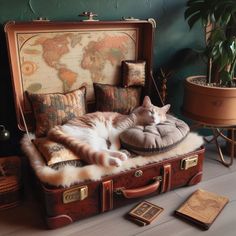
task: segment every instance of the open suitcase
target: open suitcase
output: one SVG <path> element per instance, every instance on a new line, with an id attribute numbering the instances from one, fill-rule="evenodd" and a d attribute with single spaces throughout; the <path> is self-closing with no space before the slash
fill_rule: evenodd
<path id="1" fill-rule="evenodd" d="M 204 151 L 202 139 L 196 135 L 191 133 L 182 143 L 165 153 L 160 153 L 155 161 L 141 165 L 137 163 L 119 171 L 110 172 L 103 168 L 99 177 L 98 176 L 75 181 L 70 184 L 63 184 L 58 181 L 54 183 L 53 177 L 47 181 L 41 174 L 42 170 L 52 171 L 52 176 L 59 173 L 44 166 L 43 159 L 29 142 L 26 152 L 36 176 L 37 184 L 45 210 L 45 218 L 49 228 L 57 228 L 87 217 L 120 207 L 136 199 L 166 192 L 177 187 L 196 184 L 201 180 Z M 53 22 L 45 21 L 23 22 L 10 22 L 6 24 L 5 29 L 8 44 L 9 54 L 12 71 L 12 81 L 14 92 L 17 118 L 20 130 L 33 131 L 33 115 L 28 101 L 25 92 L 29 87 L 44 93 L 59 92 L 65 92 L 65 87 L 61 86 L 62 81 L 58 78 L 49 83 L 47 78 L 52 78 L 57 76 L 55 69 L 50 68 L 50 63 L 41 62 L 39 58 L 44 56 L 41 50 L 47 50 L 41 43 L 43 38 L 47 37 L 51 40 L 59 35 L 64 40 L 61 47 L 69 51 L 76 60 L 81 60 L 90 43 L 97 42 L 105 37 L 119 38 L 126 37 L 119 50 L 124 50 L 122 56 L 110 67 L 106 65 L 102 69 L 107 76 L 102 83 L 119 85 L 121 60 L 146 60 L 146 80 L 144 94 L 148 94 L 152 85 L 152 47 L 154 39 L 155 20 L 145 20 L 72 22 Z M 93 110 L 94 95 L 92 89 L 94 74 L 99 72 L 90 70 L 89 78 L 85 81 L 74 81 L 70 89 L 81 86 L 84 82 L 89 87 L 87 97 L 89 107 Z M 79 48 L 76 56 L 76 40 L 79 40 Z M 107 43 L 107 47 L 114 47 L 113 43 Z M 29 47 L 34 45 L 38 44 L 35 50 Z M 70 62 L 68 58 L 64 57 L 65 63 Z M 38 58 L 32 63 L 34 54 Z M 91 172 L 95 173 L 93 166 Z M 76 36 L 72 40 L 71 35 Z M 35 70 L 37 75 L 33 77 Z"/>

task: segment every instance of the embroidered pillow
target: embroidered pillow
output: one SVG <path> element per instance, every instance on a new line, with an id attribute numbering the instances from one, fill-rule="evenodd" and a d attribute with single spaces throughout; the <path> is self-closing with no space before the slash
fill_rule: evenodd
<path id="1" fill-rule="evenodd" d="M 60 165 L 71 164 L 74 166 L 81 166 L 84 164 L 83 163 L 78 156 L 68 149 L 63 145 L 50 140 L 47 138 L 37 138 L 33 140 L 32 141 L 37 149 L 42 155 L 47 165 L 53 168 L 58 168 Z"/>
<path id="2" fill-rule="evenodd" d="M 60 125 L 75 117 L 85 114 L 86 111 L 85 106 L 85 94 L 86 90 L 84 86 L 81 88 L 65 94 L 58 93 L 46 94 L 37 94 L 27 93 L 33 109 L 36 122 L 35 133 L 36 137 L 40 137 L 45 136 L 50 129 L 57 125 Z"/>
<path id="3" fill-rule="evenodd" d="M 146 62 L 144 61 L 122 61 L 123 79 L 123 85 L 124 87 L 135 86 L 144 86 L 145 82 L 145 68 Z"/>
<path id="4" fill-rule="evenodd" d="M 101 84 L 95 83 L 94 86 L 96 101 L 96 109 L 99 111 L 105 111 L 118 112 L 124 114 L 129 114 L 132 110 L 140 105 L 140 100 L 142 87 L 133 87 L 125 88 L 111 85 Z"/>

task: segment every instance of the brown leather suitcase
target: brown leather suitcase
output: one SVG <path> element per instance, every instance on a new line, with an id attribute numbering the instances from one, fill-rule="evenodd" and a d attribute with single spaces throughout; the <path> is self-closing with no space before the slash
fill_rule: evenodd
<path id="1" fill-rule="evenodd" d="M 202 174 L 202 167 L 204 155 L 204 149 L 202 148 L 189 154 L 167 160 L 157 164 L 150 164 L 145 166 L 111 176 L 105 177 L 100 181 L 88 181 L 81 184 L 72 186 L 69 188 L 57 188 L 39 183 L 39 186 L 43 195 L 43 204 L 45 207 L 45 215 L 47 224 L 49 228 L 57 228 L 71 223 L 78 220 L 123 206 L 126 204 L 131 203 L 135 200 L 144 198 L 169 191 L 175 188 L 197 184 L 201 180 Z"/>
<path id="2" fill-rule="evenodd" d="M 137 167 L 133 167 L 115 174 L 103 174 L 99 180 L 85 180 L 67 187 L 57 187 L 61 184 L 51 182 L 41 178 L 38 172 L 40 168 L 33 168 L 45 211 L 45 218 L 49 228 L 57 228 L 87 217 L 114 209 L 134 201 L 134 199 L 142 198 L 166 192 L 178 187 L 196 184 L 201 180 L 202 174 L 202 167 L 204 155 L 204 148 L 198 145 L 189 152 L 176 153 L 162 160 Z M 90 34 L 89 40 L 93 40 L 96 34 L 97 40 L 108 35 L 112 36 L 122 34 L 128 36 L 129 46 L 123 45 L 128 53 L 123 55 L 122 59 L 142 60 L 146 60 L 146 81 L 144 90 L 144 94 L 148 94 L 152 85 L 152 47 L 154 39 L 155 21 L 151 20 L 103 21 L 75 22 L 53 22 L 43 21 L 18 23 L 14 22 L 10 22 L 6 24 L 5 29 L 8 44 L 10 61 L 12 70 L 12 81 L 15 98 L 16 111 L 19 128 L 24 131 L 28 130 L 33 132 L 34 122 L 33 116 L 25 91 L 29 88 L 38 92 L 43 88 L 43 93 L 58 92 L 64 92 L 55 90 L 61 84 L 61 80 L 53 80 L 53 86 L 44 87 L 44 85 L 50 77 L 51 68 L 57 63 L 55 60 L 60 59 L 60 54 L 55 55 L 53 64 L 48 60 L 43 64 L 39 61 L 33 64 L 28 56 L 32 54 L 36 55 L 51 56 L 42 53 L 42 43 L 46 36 L 50 39 L 59 35 L 64 36 L 64 52 L 72 49 L 79 37 L 69 38 L 65 38 L 80 32 L 82 36 Z M 113 71 L 104 83 L 113 84 L 119 84 L 119 73 Z M 43 78 L 39 76 L 33 77 L 34 73 L 38 74 L 44 64 L 47 66 Z M 89 89 L 88 96 L 88 102 L 91 108 L 93 105 L 93 94 Z M 121 62 L 113 69 L 119 71 Z M 54 67 L 52 72 L 54 77 L 57 67 Z M 36 47 L 28 50 L 27 45 Z M 66 43 L 71 42 L 70 48 Z M 84 41 L 80 41 L 81 48 Z M 88 79 L 87 84 L 92 83 Z"/>

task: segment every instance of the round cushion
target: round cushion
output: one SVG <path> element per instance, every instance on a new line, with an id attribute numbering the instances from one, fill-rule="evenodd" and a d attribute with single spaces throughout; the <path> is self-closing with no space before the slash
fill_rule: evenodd
<path id="1" fill-rule="evenodd" d="M 121 133 L 120 137 L 121 145 L 126 149 L 135 153 L 143 155 L 149 155 L 160 152 L 166 151 L 173 147 L 182 141 L 186 137 L 190 130 L 188 125 L 183 121 L 171 115 L 167 115 L 167 120 L 163 123 L 155 125 L 145 126 L 136 126 L 128 129 Z"/>

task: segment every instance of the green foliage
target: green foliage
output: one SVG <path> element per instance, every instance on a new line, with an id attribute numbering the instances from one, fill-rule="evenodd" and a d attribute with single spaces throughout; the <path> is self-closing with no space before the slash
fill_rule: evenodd
<path id="1" fill-rule="evenodd" d="M 234 34 L 232 29 L 236 27 L 236 0 L 188 0 L 187 3 L 185 13 L 185 18 L 189 25 L 190 29 L 200 20 L 205 28 L 208 24 L 213 26 L 210 32 L 209 31 L 210 35 L 207 39 L 205 53 L 212 62 L 216 64 L 220 74 L 220 84 L 224 86 L 233 86 L 233 80 L 235 68 L 236 60 L 236 38 Z"/>

